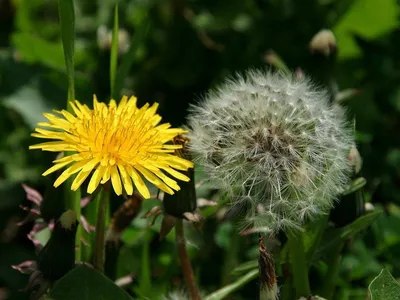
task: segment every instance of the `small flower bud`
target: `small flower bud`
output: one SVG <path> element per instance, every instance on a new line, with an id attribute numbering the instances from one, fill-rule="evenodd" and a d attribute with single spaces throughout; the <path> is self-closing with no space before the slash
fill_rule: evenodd
<path id="1" fill-rule="evenodd" d="M 354 145 L 353 145 L 348 156 L 349 162 L 350 165 L 355 174 L 357 174 L 360 172 L 362 165 L 362 159 L 358 150 L 356 146 Z"/>
<path id="2" fill-rule="evenodd" d="M 185 175 L 191 179 L 187 182 L 182 182 L 180 186 L 181 190 L 176 192 L 174 195 L 164 194 L 163 205 L 164 209 L 164 213 L 178 218 L 184 218 L 184 214 L 188 212 L 192 213 L 196 210 L 197 206 L 197 202 L 195 185 L 194 174 L 194 169 L 192 168 L 184 172 Z M 180 157 L 190 160 L 192 160 L 187 150 L 188 139 L 181 136 L 174 139 L 174 144 L 178 144 L 182 145 L 183 149 L 176 150 L 176 154 Z"/>
<path id="3" fill-rule="evenodd" d="M 331 55 L 332 53 L 336 52 L 336 39 L 332 31 L 327 29 L 322 29 L 315 35 L 314 36 L 310 42 L 309 47 L 311 53 L 321 53 L 327 56 Z"/>
<path id="4" fill-rule="evenodd" d="M 108 29 L 107 28 L 106 26 L 102 25 L 98 27 L 97 32 L 97 43 L 99 48 L 102 49 L 109 50 L 111 49 L 112 39 L 112 31 Z M 124 29 L 119 28 L 118 33 L 118 54 L 121 55 L 127 52 L 129 48 L 130 44 L 130 37 L 128 32 Z"/>
<path id="5" fill-rule="evenodd" d="M 272 256 L 266 249 L 264 245 L 264 240 L 263 236 L 260 236 L 259 241 L 259 261 L 260 283 L 260 299 L 271 300 L 278 300 L 278 289 L 274 263 Z"/>

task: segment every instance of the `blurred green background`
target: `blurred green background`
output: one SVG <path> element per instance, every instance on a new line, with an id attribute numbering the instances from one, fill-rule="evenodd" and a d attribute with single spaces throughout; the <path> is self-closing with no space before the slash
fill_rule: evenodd
<path id="1" fill-rule="evenodd" d="M 160 115 L 175 126 L 183 125 L 189 104 L 200 100 L 202 94 L 228 76 L 251 67 L 270 68 L 272 50 L 278 54 L 292 71 L 298 68 L 332 91 L 356 88 L 358 93 L 345 101 L 350 120 L 355 115 L 358 147 L 363 160 L 361 175 L 367 179 L 364 201 L 384 208 L 386 213 L 356 239 L 348 242 L 345 248 L 338 283 L 337 299 L 366 299 L 368 283 L 386 266 L 396 278 L 400 276 L 400 58 L 399 1 L 392 0 L 134 0 L 120 0 L 119 5 L 120 34 L 119 39 L 120 61 L 133 60 L 128 77 L 121 82 L 123 94 L 135 94 L 141 103 L 160 102 Z M 40 176 L 54 158 L 54 154 L 28 150 L 28 146 L 36 142 L 30 135 L 37 122 L 42 120 L 42 112 L 63 108 L 66 102 L 67 82 L 59 26 L 57 0 L 0 0 L 0 299 L 28 299 L 27 295 L 18 291 L 26 285 L 28 277 L 12 269 L 10 265 L 34 258 L 34 246 L 26 237 L 33 223 L 19 227 L 15 224 L 26 215 L 19 205 L 29 205 L 20 183 L 25 183 L 43 192 L 50 180 Z M 115 1 L 108 0 L 76 1 L 76 98 L 91 106 L 92 93 L 105 102 L 109 99 L 110 38 Z M 131 292 L 140 290 L 150 299 L 158 299 L 159 295 L 175 287 L 182 287 L 172 232 L 162 243 L 158 241 L 159 223 L 148 229 L 148 220 L 136 220 L 123 235 L 124 243 L 119 256 L 117 278 L 130 274 L 152 278 L 152 288 L 143 280 L 129 287 Z M 257 237 L 237 237 L 237 228 L 230 222 L 221 223 L 214 215 L 208 218 L 201 234 L 193 230 L 189 232 L 189 250 L 201 289 L 208 293 L 231 281 L 231 268 L 257 257 Z M 337 41 L 337 54 L 327 56 L 309 51 L 309 43 L 315 34 L 324 28 L 333 30 Z M 359 211 L 354 205 L 341 205 L 336 212 L 336 223 L 341 226 L 355 219 Z M 257 299 L 256 279 L 234 294 L 230 299 Z M 144 31 L 147 26 L 147 33 L 134 53 L 126 53 L 137 32 Z M 318 270 L 325 267 L 316 265 L 312 286 L 319 283 Z M 155 203 L 146 202 L 144 210 Z"/>

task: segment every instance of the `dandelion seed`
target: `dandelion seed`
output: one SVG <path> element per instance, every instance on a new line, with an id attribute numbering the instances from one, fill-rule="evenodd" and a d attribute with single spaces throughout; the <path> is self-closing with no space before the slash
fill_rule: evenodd
<path id="1" fill-rule="evenodd" d="M 151 105 L 147 104 L 140 108 L 136 106 L 136 98 L 123 96 L 118 105 L 114 99 L 107 105 L 98 101 L 95 95 L 93 102 L 94 109 L 90 109 L 77 101 L 70 103 L 74 114 L 64 111 L 57 111 L 53 114 L 45 113 L 48 122 L 42 122 L 37 125 L 48 129 L 37 128 L 32 136 L 40 138 L 54 140 L 28 147 L 32 149 L 39 149 L 56 152 L 67 151 L 73 153 L 55 161 L 55 165 L 42 174 L 45 176 L 67 166 L 67 169 L 53 182 L 56 188 L 73 175 L 78 173 L 71 186 L 71 190 L 77 190 L 87 178 L 91 176 L 87 190 L 89 194 L 93 193 L 99 185 L 111 181 L 114 190 L 117 195 L 121 195 L 124 189 L 127 195 L 133 195 L 135 185 L 140 194 L 145 198 L 150 198 L 150 193 L 142 177 L 166 193 L 172 194 L 180 189 L 177 181 L 173 180 L 170 176 L 183 181 L 189 181 L 188 177 L 179 172 L 193 167 L 193 163 L 175 155 L 174 151 L 183 146 L 170 143 L 174 137 L 185 132 L 185 130 L 171 127 L 169 123 L 160 124 L 161 118 L 156 112 L 158 103 Z"/>
<path id="2" fill-rule="evenodd" d="M 348 179 L 350 171 L 347 158 L 354 139 L 343 109 L 335 104 L 330 104 L 328 95 L 325 91 L 318 89 L 304 76 L 299 78 L 281 73 L 254 71 L 248 71 L 245 75 L 228 81 L 215 91 L 211 91 L 197 106 L 193 106 L 188 121 L 190 130 L 188 136 L 191 141 L 189 148 L 195 158 L 205 169 L 215 187 L 228 193 L 234 205 L 247 207 L 246 226 L 251 226 L 253 231 L 258 228 L 264 232 L 271 232 L 284 228 L 299 228 L 307 219 L 327 212 Z"/>

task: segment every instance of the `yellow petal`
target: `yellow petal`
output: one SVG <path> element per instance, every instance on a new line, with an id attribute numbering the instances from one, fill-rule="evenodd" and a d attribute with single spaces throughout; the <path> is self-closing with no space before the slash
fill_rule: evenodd
<path id="1" fill-rule="evenodd" d="M 47 170 L 42 174 L 42 176 L 46 176 L 58 170 L 71 163 L 73 161 L 69 160 L 67 161 L 56 164 Z"/>
<path id="2" fill-rule="evenodd" d="M 91 169 L 90 171 L 87 171 L 83 169 L 81 169 L 81 170 L 76 177 L 73 182 L 71 186 L 71 190 L 76 191 L 90 174 L 91 173 Z"/>
<path id="3" fill-rule="evenodd" d="M 77 118 L 67 111 L 66 110 L 63 110 L 59 112 L 64 116 L 66 120 L 72 124 L 76 123 L 78 121 Z"/>
<path id="4" fill-rule="evenodd" d="M 105 167 L 106 169 L 103 175 L 101 182 L 101 184 L 105 184 L 110 178 L 111 174 L 110 170 L 111 172 L 111 167 L 107 164 Z"/>
<path id="5" fill-rule="evenodd" d="M 173 190 L 170 188 L 163 182 L 157 177 L 153 174 L 144 168 L 138 165 L 134 167 L 150 182 L 163 191 L 169 194 L 174 194 Z"/>
<path id="6" fill-rule="evenodd" d="M 152 172 L 157 176 L 165 183 L 170 187 L 175 190 L 180 190 L 180 188 L 176 181 L 172 179 L 167 176 L 158 168 L 150 164 L 146 164 L 146 168 Z"/>
<path id="7" fill-rule="evenodd" d="M 107 168 L 108 167 L 103 166 L 99 166 L 95 171 L 91 178 L 91 179 L 88 185 L 87 191 L 90 195 L 91 194 L 95 191 L 99 184 Z"/>
<path id="8" fill-rule="evenodd" d="M 149 199 L 150 197 L 150 193 L 142 178 L 140 176 L 130 165 L 126 166 L 126 169 L 128 173 L 131 177 L 138 191 L 145 199 Z"/>
<path id="9" fill-rule="evenodd" d="M 128 195 L 132 195 L 133 193 L 133 186 L 132 181 L 124 166 L 122 165 L 118 165 L 118 169 L 119 169 L 123 185 L 125 190 Z"/>
<path id="10" fill-rule="evenodd" d="M 41 149 L 46 148 L 47 151 L 53 151 L 58 152 L 60 148 L 68 150 L 69 150 L 73 147 L 70 144 L 62 141 L 54 141 L 52 142 L 47 142 L 29 146 L 29 149 Z M 55 149 L 53 150 L 47 150 L 49 149 Z M 56 149 L 58 150 L 55 150 Z"/>
<path id="11" fill-rule="evenodd" d="M 183 174 L 178 172 L 175 170 L 169 167 L 163 167 L 162 169 L 164 170 L 176 178 L 186 182 L 190 181 L 190 178 Z"/>
<path id="12" fill-rule="evenodd" d="M 122 193 L 122 188 L 120 176 L 118 171 L 115 165 L 114 164 L 111 168 L 110 173 L 111 171 L 111 179 L 112 185 L 116 194 L 119 195 L 123 194 Z"/>
<path id="13" fill-rule="evenodd" d="M 182 170 L 186 170 L 194 167 L 194 163 L 191 161 L 181 158 L 177 156 L 172 155 L 168 155 L 166 158 L 166 160 L 169 164 L 170 165 L 176 169 Z"/>
<path id="14" fill-rule="evenodd" d="M 175 145 L 165 144 L 167 145 L 163 145 L 163 149 L 181 149 L 184 147 L 181 145 Z"/>
<path id="15" fill-rule="evenodd" d="M 85 161 L 81 161 L 74 164 L 64 171 L 56 180 L 53 185 L 55 186 L 53 187 L 57 187 L 70 177 L 72 175 L 80 171 L 82 168 L 87 162 L 87 160 L 83 160 Z"/>
<path id="16" fill-rule="evenodd" d="M 61 128 L 70 129 L 68 128 L 72 125 L 67 120 L 63 119 L 60 118 L 52 114 L 48 113 L 44 113 L 43 115 L 53 124 L 58 126 Z"/>
<path id="17" fill-rule="evenodd" d="M 70 101 L 69 104 L 78 118 L 81 119 L 83 118 L 83 114 L 77 107 L 74 102 Z"/>
<path id="18" fill-rule="evenodd" d="M 125 109 L 127 102 L 128 98 L 127 96 L 123 96 L 120 101 L 118 105 L 117 112 L 117 114 L 121 114 L 124 109 Z"/>
<path id="19" fill-rule="evenodd" d="M 94 158 L 96 159 L 91 159 L 83 168 L 84 171 L 89 171 L 93 170 L 100 161 L 100 159 L 98 158 Z"/>

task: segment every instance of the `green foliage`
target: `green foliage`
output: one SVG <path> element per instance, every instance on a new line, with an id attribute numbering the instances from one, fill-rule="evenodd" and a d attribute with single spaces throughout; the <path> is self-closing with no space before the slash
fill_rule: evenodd
<path id="1" fill-rule="evenodd" d="M 62 300 L 93 300 L 97 299 L 106 300 L 112 300 L 116 299 L 127 300 L 132 299 L 130 296 L 102 274 L 95 270 L 86 266 L 80 266 L 71 271 L 58 281 L 52 290 L 50 296 L 50 298 Z"/>
<path id="2" fill-rule="evenodd" d="M 358 34 L 364 38 L 371 39 L 378 37 L 380 35 L 391 31 L 398 26 L 398 18 L 399 10 L 398 3 L 394 0 L 387 0 L 383 1 L 377 0 L 357 0 L 345 2 L 353 2 L 345 15 L 341 17 L 339 22 L 335 24 L 333 30 L 338 40 L 338 43 L 341 45 L 340 58 L 347 59 L 361 54 L 361 51 L 353 37 L 354 34 Z"/>
<path id="3" fill-rule="evenodd" d="M 369 288 L 370 295 L 372 300 L 387 299 L 391 299 L 395 300 L 400 299 L 400 284 L 393 277 L 387 269 L 383 269 L 379 275 L 370 283 Z"/>
<path id="4" fill-rule="evenodd" d="M 114 16 L 114 22 L 112 34 L 111 50 L 110 61 L 110 77 L 111 91 L 111 95 L 113 99 L 117 98 L 115 92 L 116 74 L 117 70 L 118 52 L 118 28 L 119 24 L 118 17 L 118 3 L 117 1 L 115 5 Z"/>
<path id="5" fill-rule="evenodd" d="M 394 277 L 400 277 L 400 213 L 399 158 L 400 56 L 399 7 L 395 0 L 361 0 L 257 1 L 253 0 L 193 1 L 118 1 L 118 9 L 115 0 L 99 1 L 70 1 L 10 0 L 0 7 L 0 234 L 0 291 L 6 291 L 12 299 L 27 299 L 28 295 L 18 291 L 26 285 L 29 277 L 12 269 L 9 265 L 36 258 L 34 247 L 26 237 L 33 223 L 18 227 L 16 223 L 27 215 L 18 205 L 31 206 L 19 184 L 27 183 L 46 195 L 53 180 L 41 176 L 58 154 L 28 151 L 28 146 L 38 141 L 29 136 L 38 121 L 43 121 L 42 113 L 65 108 L 67 95 L 70 100 L 76 98 L 91 107 L 93 93 L 106 102 L 112 96 L 118 99 L 122 94 L 137 95 L 139 104 L 156 101 L 160 103 L 160 113 L 165 121 L 177 126 L 184 123 L 189 104 L 201 100 L 201 95 L 227 76 L 251 67 L 269 67 L 287 70 L 299 69 L 330 90 L 348 91 L 351 97 L 340 103 L 349 111 L 349 120 L 356 118 L 357 146 L 363 159 L 363 167 L 345 191 L 335 209 L 339 217 L 333 218 L 334 213 L 312 221 L 296 237 L 304 249 L 300 268 L 308 273 L 311 292 L 327 299 L 353 300 L 366 299 L 369 288 L 372 299 L 395 299 L 399 288 L 392 276 L 385 270 L 372 282 L 378 272 L 388 266 Z M 56 283 L 50 295 L 56 299 L 123 299 L 140 298 L 159 299 L 170 291 L 184 289 L 184 282 L 178 261 L 173 231 L 159 242 L 161 217 L 150 227 L 151 218 L 142 220 L 143 214 L 161 202 L 152 198 L 144 202 L 139 215 L 121 234 L 121 241 L 115 252 L 116 269 L 114 275 L 107 274 L 112 280 L 85 266 L 77 267 Z M 200 167 L 196 167 L 197 198 L 219 202 L 214 206 L 199 207 L 205 220 L 201 232 L 187 226 L 187 247 L 197 281 L 207 299 L 255 299 L 258 295 L 258 237 L 254 235 L 240 235 L 240 214 L 229 220 L 223 218 L 230 207 L 228 197 L 213 190 L 212 183 L 199 182 L 207 177 Z M 292 295 L 294 282 L 290 276 L 293 257 L 284 234 L 269 239 L 266 244 L 273 254 L 282 295 Z M 321 28 L 331 28 L 337 39 L 338 57 L 327 57 L 310 54 L 308 43 Z M 91 262 L 95 233 L 82 233 L 89 246 L 81 245 L 83 261 Z M 97 202 L 93 201 L 82 210 L 89 223 L 95 226 L 97 217 Z M 98 28 L 105 25 L 112 38 L 98 42 Z M 129 276 L 135 279 L 123 287 L 124 291 L 111 281 Z M 115 212 L 123 200 L 115 197 L 110 202 L 110 216 Z M 35 236 L 44 244 L 48 239 L 49 228 Z M 57 201 L 64 201 L 65 195 L 51 196 Z M 80 195 L 74 194 L 76 206 Z M 117 47 L 125 45 L 125 52 Z"/>
<path id="6" fill-rule="evenodd" d="M 68 101 L 74 101 L 75 99 L 74 61 L 75 47 L 75 16 L 74 5 L 73 0 L 58 0 L 59 8 L 59 13 L 60 21 L 61 35 L 63 47 L 68 79 Z"/>

